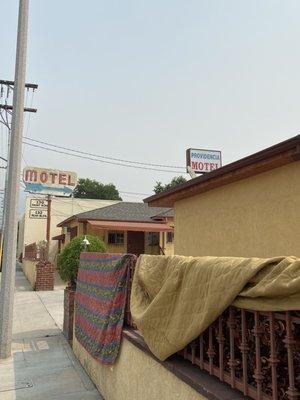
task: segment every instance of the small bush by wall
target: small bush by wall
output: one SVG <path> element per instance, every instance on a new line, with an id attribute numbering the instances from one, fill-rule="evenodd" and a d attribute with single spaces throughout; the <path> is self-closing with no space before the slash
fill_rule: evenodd
<path id="1" fill-rule="evenodd" d="M 83 235 L 72 239 L 65 247 L 61 253 L 58 257 L 58 271 L 61 278 L 65 281 L 70 283 L 72 287 L 76 287 L 77 274 L 79 265 L 80 253 L 84 250 L 83 243 L 85 236 Z M 85 235 L 90 244 L 86 247 L 88 248 L 84 251 L 91 252 L 106 252 L 106 247 L 103 241 L 101 241 L 98 237 L 90 235 Z"/>

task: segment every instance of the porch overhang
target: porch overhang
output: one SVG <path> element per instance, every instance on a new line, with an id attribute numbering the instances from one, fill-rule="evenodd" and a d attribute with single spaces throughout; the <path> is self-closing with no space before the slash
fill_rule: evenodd
<path id="1" fill-rule="evenodd" d="M 116 221 L 94 220 L 88 220 L 87 222 L 94 228 L 110 230 L 138 231 L 147 232 L 173 232 L 173 228 L 167 224 L 163 223 L 143 222 L 121 221 Z"/>
<path id="2" fill-rule="evenodd" d="M 55 240 L 64 242 L 65 240 L 65 234 L 62 234 L 52 237 L 52 240 Z"/>

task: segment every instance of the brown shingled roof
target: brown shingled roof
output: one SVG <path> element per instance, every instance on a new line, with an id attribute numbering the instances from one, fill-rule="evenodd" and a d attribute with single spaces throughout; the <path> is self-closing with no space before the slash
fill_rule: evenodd
<path id="1" fill-rule="evenodd" d="M 174 217 L 173 209 L 169 208 L 163 208 L 159 207 L 151 208 L 145 203 L 131 202 L 122 202 L 124 201 L 118 203 L 104 207 L 100 208 L 77 214 L 61 222 L 56 226 L 63 226 L 67 222 L 74 219 L 79 221 L 92 220 L 128 221 L 151 222 L 155 223 L 155 219 L 158 217 Z"/>

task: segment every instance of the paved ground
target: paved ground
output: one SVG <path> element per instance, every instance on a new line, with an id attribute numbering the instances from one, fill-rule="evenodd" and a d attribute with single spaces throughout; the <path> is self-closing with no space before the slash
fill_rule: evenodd
<path id="1" fill-rule="evenodd" d="M 17 271 L 16 278 L 16 286 L 14 320 L 13 337 L 13 357 L 7 360 L 0 360 L 0 400 L 98 400 L 102 398 L 74 356 L 70 347 L 61 332 L 63 311 L 63 290 L 57 290 L 50 292 L 34 292 L 21 271 Z"/>

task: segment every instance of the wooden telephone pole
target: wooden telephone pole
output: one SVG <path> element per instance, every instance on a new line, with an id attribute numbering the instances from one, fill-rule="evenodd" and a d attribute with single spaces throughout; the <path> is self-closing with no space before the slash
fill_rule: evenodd
<path id="1" fill-rule="evenodd" d="M 16 255 L 16 245 L 18 214 L 19 189 L 21 164 L 22 146 L 23 116 L 24 106 L 24 93 L 26 64 L 27 42 L 28 16 L 29 0 L 20 0 L 19 5 L 19 13 L 17 43 L 15 73 L 15 87 L 13 95 L 13 102 L 10 153 L 8 167 L 8 173 L 7 188 L 5 196 L 4 247 L 2 273 L 0 297 L 0 358 L 4 359 L 10 357 L 11 351 L 14 295 L 15 283 Z"/>

